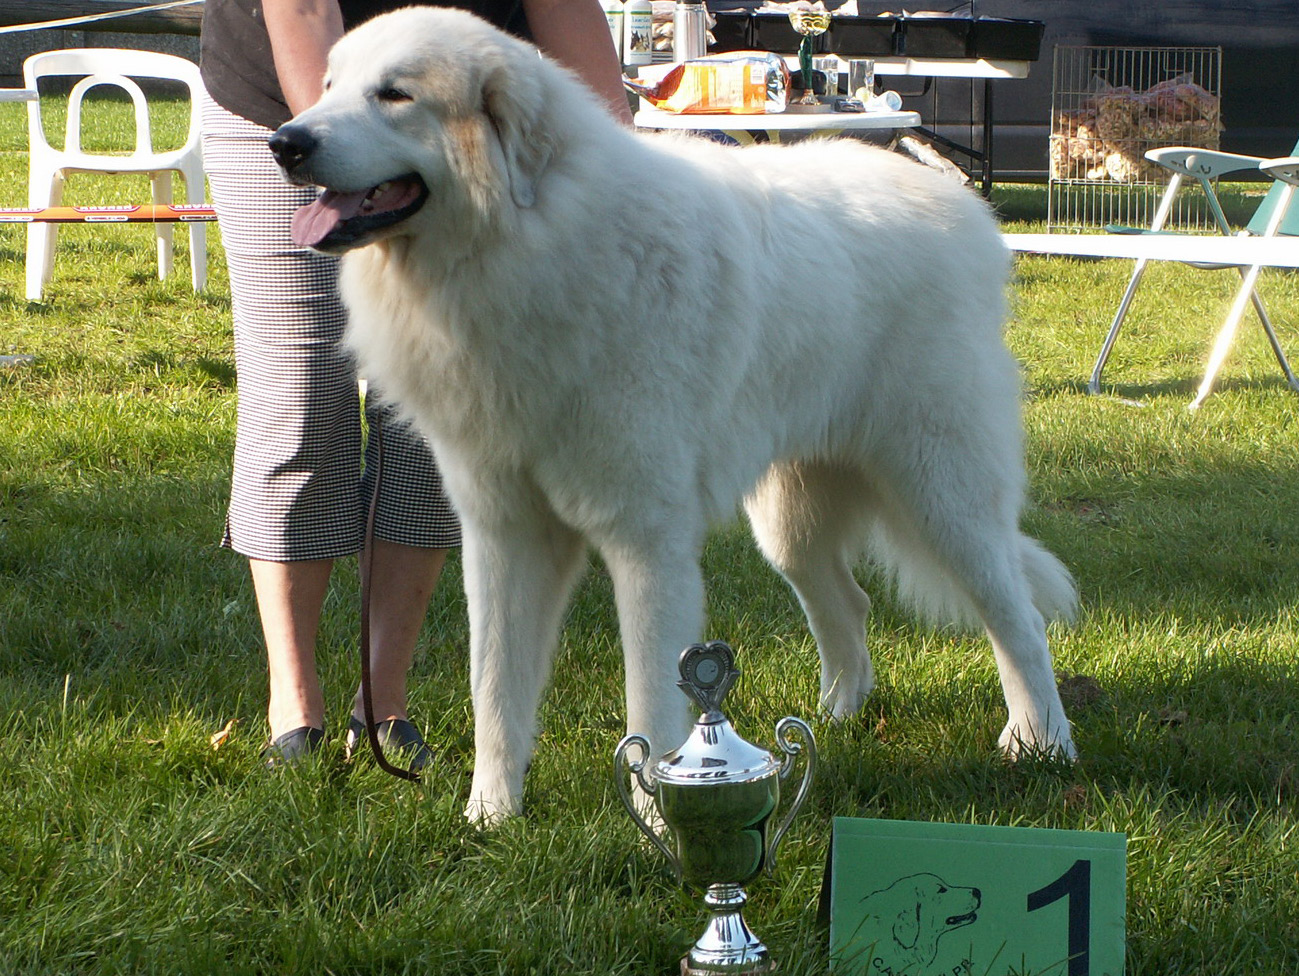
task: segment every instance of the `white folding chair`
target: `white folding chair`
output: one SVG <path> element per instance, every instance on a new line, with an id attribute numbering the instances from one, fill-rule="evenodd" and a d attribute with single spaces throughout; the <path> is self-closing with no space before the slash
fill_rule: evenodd
<path id="1" fill-rule="evenodd" d="M 113 49 L 72 49 L 34 54 L 24 62 L 24 87 L 39 92 L 41 79 L 54 76 L 79 77 L 68 94 L 67 123 L 63 149 L 55 149 L 47 140 L 42 121 L 40 97 L 29 102 L 29 208 L 59 206 L 68 174 L 79 172 L 147 174 L 150 178 L 152 203 L 172 203 L 172 175 L 177 172 L 183 177 L 187 204 L 204 203 L 205 185 L 200 138 L 200 105 L 203 88 L 197 66 L 187 59 L 155 52 Z M 82 103 L 86 93 L 97 86 L 114 86 L 125 91 L 134 105 L 135 147 L 129 154 L 92 153 L 82 150 Z M 136 79 L 158 79 L 179 82 L 188 89 L 191 110 L 187 136 L 181 148 L 159 151 L 153 149 L 148 100 Z M 27 226 L 26 299 L 37 301 L 52 273 L 57 224 L 35 221 Z M 202 290 L 206 283 L 206 229 L 201 221 L 189 224 L 191 273 L 194 290 Z M 155 226 L 160 278 L 166 278 L 172 269 L 172 222 L 158 222 Z"/>

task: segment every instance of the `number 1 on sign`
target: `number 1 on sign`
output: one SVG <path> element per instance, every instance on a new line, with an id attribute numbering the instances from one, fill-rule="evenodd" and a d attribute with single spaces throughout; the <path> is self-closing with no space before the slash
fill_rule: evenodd
<path id="1" fill-rule="evenodd" d="M 1068 898 L 1068 976 L 1090 976 L 1091 882 L 1091 861 L 1086 859 L 1077 859 L 1065 873 L 1050 883 L 1027 896 L 1027 909 L 1030 913 L 1064 898 Z"/>

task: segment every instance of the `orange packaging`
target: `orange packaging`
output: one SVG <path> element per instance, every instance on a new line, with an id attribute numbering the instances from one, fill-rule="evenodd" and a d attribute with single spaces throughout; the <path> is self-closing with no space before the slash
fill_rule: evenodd
<path id="1" fill-rule="evenodd" d="M 642 97 L 657 109 L 678 114 L 764 114 L 784 112 L 787 103 L 790 75 L 783 57 L 766 52 L 732 52 L 684 62 L 673 67 L 657 84 L 649 85 L 623 79 L 626 87 Z"/>

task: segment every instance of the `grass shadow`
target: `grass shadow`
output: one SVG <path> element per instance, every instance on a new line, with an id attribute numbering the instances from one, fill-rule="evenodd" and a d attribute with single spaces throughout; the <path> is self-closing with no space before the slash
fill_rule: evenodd
<path id="1" fill-rule="evenodd" d="M 1049 380 L 1034 383 L 1029 395 L 1034 398 L 1077 395 L 1117 401 L 1130 405 L 1147 405 L 1143 401 L 1184 398 L 1188 403 L 1196 395 L 1203 378 L 1203 373 L 1143 382 L 1113 382 L 1102 378 L 1100 394 L 1092 394 L 1089 389 L 1089 381 L 1081 378 L 1070 380 Z M 1295 393 L 1277 367 L 1277 376 L 1264 378 L 1248 378 L 1237 376 L 1224 376 L 1217 379 L 1213 387 L 1213 394 L 1237 392 L 1282 395 Z"/>

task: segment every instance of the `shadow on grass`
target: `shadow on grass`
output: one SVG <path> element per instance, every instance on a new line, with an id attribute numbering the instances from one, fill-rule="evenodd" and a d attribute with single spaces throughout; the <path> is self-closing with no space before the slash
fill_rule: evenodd
<path id="1" fill-rule="evenodd" d="M 1299 680 L 1282 668 L 1222 655 L 1171 671 L 1162 678 L 1101 676 L 1092 699 L 1083 703 L 1064 695 L 1080 757 L 1075 764 L 1040 756 L 1009 763 L 996 751 L 992 724 L 1004 720 L 995 683 L 938 685 L 921 700 L 909 700 L 885 685 L 870 698 L 862 714 L 838 726 L 818 729 L 819 769 L 815 804 L 827 815 L 965 821 L 974 811 L 995 821 L 1010 815 L 1041 825 L 1098 827 L 1094 818 L 1112 799 L 1143 796 L 1165 798 L 1172 809 L 1219 809 L 1228 820 L 1244 825 L 1262 812 L 1299 812 L 1299 734 L 1290 718 Z"/>
<path id="2" fill-rule="evenodd" d="M 1100 398 L 1130 402 L 1137 401 L 1132 405 L 1145 405 L 1141 402 L 1163 397 L 1193 399 L 1203 378 L 1202 372 L 1193 375 L 1142 383 L 1127 383 L 1102 380 Z M 1249 379 L 1234 377 L 1222 377 L 1213 385 L 1214 394 L 1241 392 L 1295 395 L 1277 366 L 1276 375 L 1265 378 Z M 1029 394 L 1034 398 L 1051 397 L 1065 395 L 1091 396 L 1088 389 L 1089 379 L 1079 378 L 1072 380 L 1035 382 Z"/>
<path id="3" fill-rule="evenodd" d="M 214 385 L 229 389 L 235 389 L 237 373 L 234 362 L 201 355 L 192 358 L 170 349 L 147 348 L 141 351 L 131 358 L 131 364 L 136 370 L 153 371 L 160 373 L 169 373 L 184 369 L 190 369 L 214 381 Z"/>
<path id="4" fill-rule="evenodd" d="M 213 359 L 209 357 L 198 357 L 194 362 L 194 366 L 201 372 L 214 380 L 223 387 L 234 388 L 236 384 L 236 370 L 233 362 L 222 360 Z"/>
<path id="5" fill-rule="evenodd" d="M 1231 506 L 1232 500 L 1267 491 L 1267 479 L 1280 477 L 1274 472 L 1258 472 L 1252 481 L 1249 472 L 1202 481 L 1146 480 L 1142 486 L 1159 488 L 1160 501 L 1133 499 L 1131 488 L 1121 476 L 1091 481 L 1087 494 L 1051 502 L 1045 518 L 1035 524 L 1036 533 L 1076 573 L 1086 613 L 1114 615 L 1131 621 L 1156 620 L 1212 630 L 1244 627 L 1265 630 L 1293 608 L 1294 564 L 1299 548 L 1299 532 L 1285 511 L 1245 514 L 1209 525 L 1211 509 Z"/>

